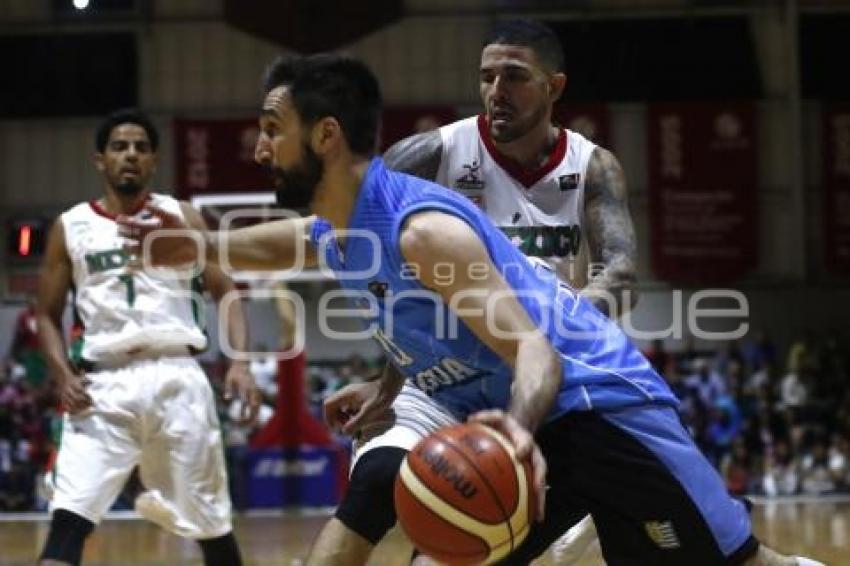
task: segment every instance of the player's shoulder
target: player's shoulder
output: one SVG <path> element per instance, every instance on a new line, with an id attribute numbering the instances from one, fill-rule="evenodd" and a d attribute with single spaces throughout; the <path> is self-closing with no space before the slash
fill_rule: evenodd
<path id="1" fill-rule="evenodd" d="M 562 128 L 568 140 L 568 145 L 581 147 L 592 148 L 598 147 L 596 143 L 581 133 L 577 131 L 566 128 Z"/>
<path id="2" fill-rule="evenodd" d="M 150 192 L 148 195 L 148 202 L 161 208 L 166 207 L 179 207 L 184 204 L 190 204 L 186 201 L 182 201 L 168 194 L 159 192 Z"/>
<path id="3" fill-rule="evenodd" d="M 82 201 L 75 204 L 64 210 L 61 214 L 62 216 L 71 215 L 77 215 L 83 213 L 87 213 L 92 211 L 92 205 L 91 201 Z"/>
<path id="4" fill-rule="evenodd" d="M 87 201 L 89 200 L 76 203 L 59 214 L 58 219 L 62 222 L 67 224 L 68 222 L 86 220 L 91 218 L 97 216 L 94 201 Z"/>
<path id="5" fill-rule="evenodd" d="M 448 124 L 444 125 L 439 128 L 440 131 L 451 132 L 470 128 L 477 129 L 480 116 L 476 114 L 468 117 L 457 120 Z"/>
<path id="6" fill-rule="evenodd" d="M 462 136 L 464 139 L 471 134 L 477 133 L 479 117 L 477 114 L 442 126 L 438 130 L 443 141 L 451 140 L 458 136 Z"/>
<path id="7" fill-rule="evenodd" d="M 147 201 L 150 204 L 167 212 L 185 217 L 189 213 L 195 210 L 192 204 L 188 201 L 179 199 L 173 196 L 163 193 L 158 193 L 150 192 Z"/>

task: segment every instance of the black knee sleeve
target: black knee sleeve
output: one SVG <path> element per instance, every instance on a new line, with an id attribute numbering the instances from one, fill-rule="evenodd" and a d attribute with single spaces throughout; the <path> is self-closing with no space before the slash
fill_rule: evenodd
<path id="1" fill-rule="evenodd" d="M 72 512 L 62 509 L 57 509 L 52 516 L 49 532 L 41 558 L 43 560 L 54 560 L 76 565 L 80 563 L 85 540 L 94 529 L 94 523 Z"/>
<path id="2" fill-rule="evenodd" d="M 377 543 L 396 522 L 393 492 L 396 476 L 407 451 L 396 447 L 380 447 L 369 451 L 359 459 L 352 473 L 346 495 L 338 507 L 335 516 L 346 526 L 373 544 Z"/>
<path id="3" fill-rule="evenodd" d="M 217 538 L 198 540 L 200 546 L 203 554 L 205 566 L 241 566 L 242 562 L 237 542 L 232 532 Z"/>

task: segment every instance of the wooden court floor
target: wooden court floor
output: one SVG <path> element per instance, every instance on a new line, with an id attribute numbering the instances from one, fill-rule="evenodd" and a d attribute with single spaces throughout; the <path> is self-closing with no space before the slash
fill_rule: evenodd
<path id="1" fill-rule="evenodd" d="M 850 500 L 838 501 L 757 503 L 753 511 L 754 528 L 757 535 L 772 546 L 785 552 L 812 556 L 831 566 L 850 566 Z M 195 544 L 175 537 L 139 519 L 106 519 L 89 541 L 84 558 L 85 565 L 136 565 L 165 566 L 202 564 Z M 235 522 L 246 565 L 263 566 L 299 566 L 314 536 L 327 518 L 326 514 L 288 515 L 239 516 Z M 46 536 L 47 526 L 45 520 L 2 519 L 0 514 L 0 566 L 32 565 Z M 408 565 L 405 540 L 399 534 L 395 534 L 380 545 L 371 563 L 376 566 Z M 580 566 L 589 566 L 601 564 L 598 558 L 586 557 Z M 552 563 L 547 556 L 539 561 L 544 566 Z"/>

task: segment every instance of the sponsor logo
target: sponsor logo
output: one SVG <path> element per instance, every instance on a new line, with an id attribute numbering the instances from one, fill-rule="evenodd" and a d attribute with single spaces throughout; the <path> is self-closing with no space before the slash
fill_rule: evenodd
<path id="1" fill-rule="evenodd" d="M 258 461 L 254 467 L 253 472 L 253 476 L 257 478 L 262 478 L 269 477 L 274 478 L 296 476 L 319 476 L 323 474 L 329 462 L 327 456 L 316 460 L 299 460 L 289 461 L 282 458 L 265 458 Z"/>
<path id="2" fill-rule="evenodd" d="M 85 259 L 88 269 L 91 274 L 98 273 L 114 269 L 122 268 L 129 262 L 129 255 L 122 249 L 113 249 L 104 251 L 86 254 Z"/>
<path id="3" fill-rule="evenodd" d="M 385 298 L 387 291 L 389 286 L 387 282 L 383 282 L 375 280 L 368 283 L 367 287 L 369 291 L 373 295 L 378 299 L 382 299 Z"/>
<path id="4" fill-rule="evenodd" d="M 455 187 L 461 190 L 482 190 L 484 187 L 484 182 L 480 179 L 479 174 L 480 164 L 476 161 L 472 161 L 472 163 L 461 166 L 466 169 L 466 173 L 460 177 L 455 182 Z"/>
<path id="5" fill-rule="evenodd" d="M 580 180 L 580 173 L 571 173 L 573 174 L 563 175 L 558 178 L 559 189 L 563 192 L 573 190 L 577 188 L 579 184 Z"/>
<path id="6" fill-rule="evenodd" d="M 418 388 L 429 394 L 441 388 L 462 382 L 479 374 L 477 370 L 469 367 L 456 359 L 447 357 L 440 360 L 440 362 L 431 367 L 416 374 L 414 380 Z"/>
<path id="7" fill-rule="evenodd" d="M 671 521 L 648 521 L 644 523 L 645 530 L 651 540 L 659 547 L 663 549 L 668 550 L 680 548 L 681 544 Z"/>
<path id="8" fill-rule="evenodd" d="M 419 447 L 417 454 L 430 468 L 434 475 L 450 484 L 453 489 L 466 499 L 471 499 L 476 495 L 478 490 L 462 472 L 456 467 L 452 465 L 446 460 L 442 454 L 429 452 Z"/>
<path id="9" fill-rule="evenodd" d="M 508 226 L 500 228 L 505 234 L 526 256 L 543 258 L 575 256 L 580 249 L 582 235 L 580 226 L 576 225 L 548 226 Z"/>

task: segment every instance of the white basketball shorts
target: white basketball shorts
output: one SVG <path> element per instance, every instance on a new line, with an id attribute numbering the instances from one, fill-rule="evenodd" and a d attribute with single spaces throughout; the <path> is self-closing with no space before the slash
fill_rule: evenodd
<path id="1" fill-rule="evenodd" d="M 175 513 L 173 524 L 166 526 L 177 535 L 195 539 L 216 538 L 231 531 L 231 504 L 228 493 L 221 434 L 212 389 L 205 375 L 195 360 L 190 357 L 172 357 L 133 361 L 119 368 L 86 373 L 91 382 L 87 390 L 94 403 L 90 409 L 64 419 L 62 437 L 55 470 L 55 491 L 51 506 L 71 511 L 97 524 L 116 498 L 134 466 L 139 465 L 143 484 L 150 490 L 156 490 Z"/>
<path id="2" fill-rule="evenodd" d="M 372 449 L 385 446 L 401 448 L 409 451 L 416 443 L 441 427 L 457 424 L 457 418 L 418 388 L 406 382 L 393 403 L 390 411 L 386 418 L 364 430 L 355 443 L 351 470 L 362 455 Z"/>

